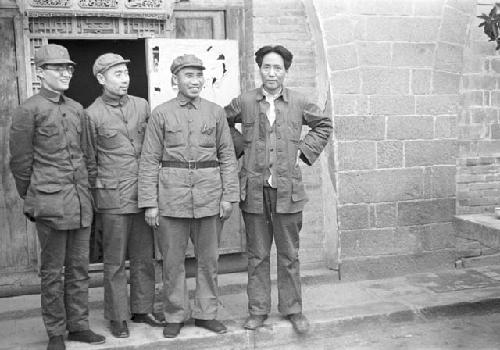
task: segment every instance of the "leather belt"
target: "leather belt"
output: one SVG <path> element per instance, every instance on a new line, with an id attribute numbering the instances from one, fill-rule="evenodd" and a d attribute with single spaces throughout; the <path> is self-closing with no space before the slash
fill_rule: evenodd
<path id="1" fill-rule="evenodd" d="M 190 170 L 197 169 L 218 167 L 220 162 L 213 160 L 211 161 L 202 161 L 198 162 L 194 161 L 162 161 L 161 163 L 163 168 L 164 167 L 185 168 Z"/>

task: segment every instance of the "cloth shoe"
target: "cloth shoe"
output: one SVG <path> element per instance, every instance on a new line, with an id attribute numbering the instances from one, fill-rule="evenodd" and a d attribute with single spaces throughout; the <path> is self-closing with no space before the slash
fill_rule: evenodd
<path id="1" fill-rule="evenodd" d="M 184 323 L 167 323 L 163 330 L 163 334 L 165 338 L 175 338 L 179 334 L 181 329 L 184 325 Z"/>
<path id="2" fill-rule="evenodd" d="M 243 326 L 246 329 L 250 330 L 254 330 L 264 325 L 264 321 L 267 319 L 268 315 L 250 315 L 246 320 Z"/>
<path id="3" fill-rule="evenodd" d="M 219 321 L 214 319 L 210 320 L 195 319 L 195 326 L 197 327 L 201 327 L 216 333 L 219 334 L 223 334 L 227 332 L 227 328 Z"/>
<path id="4" fill-rule="evenodd" d="M 291 322 L 294 329 L 298 334 L 305 334 L 309 331 L 310 327 L 309 321 L 307 319 L 302 313 L 293 313 L 295 314 L 291 314 L 287 315 L 287 317 L 290 321 Z"/>
<path id="5" fill-rule="evenodd" d="M 168 324 L 164 321 L 162 321 L 155 317 L 155 315 L 148 313 L 135 313 L 134 315 L 133 313 L 131 320 L 135 323 L 144 323 L 149 325 L 152 327 L 164 327 Z"/>
<path id="6" fill-rule="evenodd" d="M 110 323 L 110 330 L 113 336 L 117 338 L 127 338 L 131 335 L 130 334 L 126 321 L 117 321 L 111 320 Z"/>
<path id="7" fill-rule="evenodd" d="M 105 343 L 105 337 L 99 334 L 93 332 L 92 330 L 88 329 L 88 330 L 69 332 L 68 337 L 67 339 L 71 341 L 75 341 L 87 343 L 92 345 L 96 345 Z"/>
<path id="8" fill-rule="evenodd" d="M 66 349 L 66 345 L 65 347 L 63 336 L 54 336 L 49 338 L 49 342 L 47 348 L 47 350 L 64 350 Z"/>

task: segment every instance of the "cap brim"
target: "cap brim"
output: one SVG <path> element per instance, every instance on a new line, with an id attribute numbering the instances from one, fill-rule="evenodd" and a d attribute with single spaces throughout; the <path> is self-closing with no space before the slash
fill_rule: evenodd
<path id="1" fill-rule="evenodd" d="M 185 64 L 187 65 L 182 65 L 177 68 L 176 69 L 173 73 L 174 74 L 178 73 L 181 69 L 188 68 L 197 68 L 205 71 L 206 67 L 202 65 L 190 64 Z"/>
<path id="2" fill-rule="evenodd" d="M 62 59 L 51 59 L 42 61 L 37 64 L 39 66 L 41 66 L 47 64 L 69 64 L 76 65 L 76 63 L 68 59 L 60 58 Z"/>

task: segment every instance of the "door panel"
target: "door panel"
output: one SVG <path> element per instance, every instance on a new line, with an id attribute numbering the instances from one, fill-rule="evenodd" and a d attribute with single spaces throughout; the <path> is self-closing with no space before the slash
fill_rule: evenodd
<path id="1" fill-rule="evenodd" d="M 226 39 L 224 24 L 224 11 L 174 11 L 175 34 L 175 38 L 180 39 Z"/>

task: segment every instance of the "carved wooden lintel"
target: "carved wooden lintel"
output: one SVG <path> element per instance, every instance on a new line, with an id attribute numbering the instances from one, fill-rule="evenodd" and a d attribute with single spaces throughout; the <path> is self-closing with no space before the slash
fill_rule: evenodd
<path id="1" fill-rule="evenodd" d="M 23 4 L 25 13 L 30 17 L 53 17 L 76 16 L 101 16 L 131 18 L 166 19 L 171 18 L 174 0 L 29 0 Z"/>

